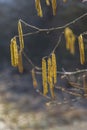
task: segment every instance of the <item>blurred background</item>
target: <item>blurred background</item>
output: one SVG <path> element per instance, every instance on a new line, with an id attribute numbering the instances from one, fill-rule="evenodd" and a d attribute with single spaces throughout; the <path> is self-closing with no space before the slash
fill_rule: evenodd
<path id="1" fill-rule="evenodd" d="M 9 46 L 11 38 L 18 34 L 17 27 L 18 20 L 21 19 L 30 24 L 36 26 L 40 28 L 48 28 L 62 26 L 72 21 L 83 14 L 87 12 L 87 2 L 82 3 L 82 0 L 68 0 L 64 4 L 63 1 L 59 0 L 58 1 L 57 13 L 55 17 L 52 15 L 52 11 L 51 7 L 46 6 L 44 1 L 40 1 L 42 2 L 43 18 L 38 17 L 35 7 L 35 0 L 0 0 L 0 126 L 0 130 L 37 130 L 45 130 L 58 129 L 62 130 L 71 129 L 71 130 L 76 129 L 80 129 L 78 124 L 78 120 L 82 121 L 87 119 L 87 110 L 86 112 L 87 104 L 87 100 L 77 100 L 73 103 L 70 101 L 66 104 L 59 105 L 55 106 L 55 104 L 51 104 L 51 106 L 46 106 L 47 99 L 43 97 L 34 90 L 32 83 L 32 79 L 30 71 L 31 67 L 27 62 L 23 56 L 24 68 L 24 73 L 20 75 L 16 68 L 11 67 L 10 54 Z M 57 30 L 59 31 L 54 31 L 47 34 L 43 33 L 38 34 L 29 36 L 24 38 L 25 42 L 25 52 L 29 58 L 33 61 L 34 64 L 40 67 L 41 65 L 41 60 L 43 56 L 50 54 L 56 44 L 58 40 L 59 36 L 63 30 Z M 78 68 L 79 69 L 86 68 L 86 63 L 82 67 L 79 60 L 78 45 L 76 45 L 76 53 L 73 57 L 65 48 L 65 39 L 63 38 L 60 45 L 56 50 L 58 69 L 61 71 L 63 67 L 67 71 L 73 71 Z M 70 27 L 76 35 L 78 35 L 83 32 L 87 31 L 87 16 L 70 26 Z M 73 98 L 68 95 L 63 95 L 59 90 L 59 96 L 60 102 L 65 96 L 69 99 Z M 38 83 L 38 87 L 40 90 L 42 89 L 41 76 L 37 76 Z M 28 27 L 23 25 L 23 32 L 25 33 L 33 31 Z M 81 129 L 85 130 L 86 124 L 87 123 L 83 122 L 82 123 Z M 63 84 L 59 79 L 58 83 L 65 85 L 65 81 Z M 85 40 L 85 49 L 87 48 L 86 45 L 87 42 Z M 71 105 L 75 107 L 71 110 Z M 71 124 L 71 126 L 66 125 L 69 124 Z M 87 38 L 86 35 L 85 39 Z M 62 125 L 62 127 L 59 126 Z M 73 129 L 72 127 L 73 124 Z"/>

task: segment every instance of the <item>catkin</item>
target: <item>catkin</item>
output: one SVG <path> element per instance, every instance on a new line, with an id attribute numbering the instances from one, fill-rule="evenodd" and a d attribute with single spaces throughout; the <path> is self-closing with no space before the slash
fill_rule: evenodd
<path id="1" fill-rule="evenodd" d="M 76 39 L 74 34 L 70 28 L 68 27 L 66 27 L 64 31 L 64 33 L 66 41 L 66 49 L 70 51 L 71 54 L 74 54 L 75 52 L 75 39 Z"/>
<path id="2" fill-rule="evenodd" d="M 35 6 L 37 11 L 37 15 L 41 17 L 43 17 L 43 12 L 42 11 L 41 4 L 40 0 L 35 0 Z"/>
<path id="3" fill-rule="evenodd" d="M 84 64 L 85 62 L 85 54 L 84 49 L 85 51 L 84 46 L 84 44 L 82 35 L 81 34 L 78 38 L 79 47 L 80 55 L 80 60 L 81 64 Z"/>
<path id="4" fill-rule="evenodd" d="M 46 5 L 49 6 L 50 4 L 50 0 L 46 0 Z"/>
<path id="5" fill-rule="evenodd" d="M 33 68 L 31 72 L 32 73 L 33 85 L 35 89 L 38 85 L 35 74 L 35 70 Z"/>
<path id="6" fill-rule="evenodd" d="M 13 42 L 11 41 L 10 47 L 11 59 L 11 65 L 14 66 L 15 65 L 14 60 L 14 53 L 13 46 Z"/>
<path id="7" fill-rule="evenodd" d="M 42 76 L 43 88 L 43 93 L 45 96 L 48 92 L 48 88 L 47 79 L 47 72 L 46 61 L 43 57 L 42 62 Z"/>
<path id="8" fill-rule="evenodd" d="M 76 39 L 73 33 L 71 35 L 71 39 L 70 37 L 71 41 L 70 48 L 70 53 L 74 55 L 75 53 L 75 39 Z"/>
<path id="9" fill-rule="evenodd" d="M 20 44 L 20 50 L 22 51 L 24 48 L 24 43 L 23 34 L 21 22 L 19 20 L 18 25 L 18 31 Z"/>
<path id="10" fill-rule="evenodd" d="M 53 13 L 54 17 L 56 14 L 57 4 L 56 0 L 51 0 Z"/>
<path id="11" fill-rule="evenodd" d="M 16 39 L 15 37 L 11 39 L 10 49 L 11 55 L 11 64 L 13 67 L 17 67 L 18 63 L 18 49 Z"/>
<path id="12" fill-rule="evenodd" d="M 52 65 L 51 58 L 48 58 L 48 62 L 47 60 L 48 64 L 48 83 L 51 84 L 52 84 L 51 87 L 52 85 L 53 87 L 52 78 Z"/>
<path id="13" fill-rule="evenodd" d="M 18 54 L 18 69 L 20 73 L 23 73 L 23 69 L 22 56 L 22 51 L 20 50 Z"/>
<path id="14" fill-rule="evenodd" d="M 53 80 L 53 76 L 52 63 L 51 58 L 48 58 L 48 83 L 49 85 L 52 98 L 54 98 L 55 97 L 54 92 L 54 87 Z"/>
<path id="15" fill-rule="evenodd" d="M 57 83 L 57 68 L 56 57 L 55 53 L 52 53 L 52 66 L 53 78 L 54 84 Z"/>

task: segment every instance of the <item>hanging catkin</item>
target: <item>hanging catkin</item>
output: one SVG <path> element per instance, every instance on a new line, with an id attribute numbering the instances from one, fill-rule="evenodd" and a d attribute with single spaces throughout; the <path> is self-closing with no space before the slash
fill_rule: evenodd
<path id="1" fill-rule="evenodd" d="M 57 4 L 56 0 L 51 0 L 53 13 L 54 17 L 56 14 Z"/>
<path id="2" fill-rule="evenodd" d="M 53 76 L 53 80 L 54 84 L 57 83 L 57 68 L 56 57 L 55 53 L 52 53 L 52 66 Z"/>
<path id="3" fill-rule="evenodd" d="M 50 85 L 53 86 L 52 79 L 51 80 L 52 76 L 52 72 L 51 68 L 52 70 L 52 65 L 51 58 L 48 58 L 48 62 L 47 60 L 48 64 L 48 84 L 52 84 Z"/>
<path id="4" fill-rule="evenodd" d="M 11 57 L 11 65 L 14 66 L 15 66 L 14 57 L 14 56 L 13 43 L 11 39 L 10 49 Z"/>
<path id="5" fill-rule="evenodd" d="M 42 62 L 42 76 L 43 88 L 43 93 L 45 96 L 48 92 L 48 88 L 47 79 L 47 72 L 46 61 L 43 57 Z"/>
<path id="6" fill-rule="evenodd" d="M 37 15 L 41 17 L 43 17 L 43 15 L 42 11 L 41 4 L 40 0 L 35 0 L 35 6 L 37 11 Z"/>
<path id="7" fill-rule="evenodd" d="M 81 64 L 84 64 L 85 62 L 85 54 L 84 49 L 85 51 L 84 46 L 84 44 L 82 35 L 81 34 L 78 38 L 79 47 L 80 55 L 80 60 Z"/>
<path id="8" fill-rule="evenodd" d="M 32 73 L 32 77 L 33 83 L 34 88 L 36 88 L 38 85 L 35 74 L 35 70 L 33 68 L 31 72 Z"/>
<path id="9" fill-rule="evenodd" d="M 15 37 L 11 39 L 10 49 L 11 55 L 11 63 L 13 67 L 17 67 L 18 63 L 18 49 L 16 39 Z"/>
<path id="10" fill-rule="evenodd" d="M 71 54 L 74 54 L 75 52 L 75 39 L 76 39 L 74 34 L 70 28 L 68 27 L 66 27 L 64 31 L 64 33 L 66 41 L 66 49 L 70 51 Z"/>
<path id="11" fill-rule="evenodd" d="M 52 63 L 51 58 L 48 58 L 48 83 L 49 85 L 52 98 L 54 99 L 55 95 L 54 94 L 54 87 L 53 80 L 53 76 Z"/>
<path id="12" fill-rule="evenodd" d="M 20 50 L 18 54 L 18 69 L 20 73 L 23 73 L 23 69 L 22 56 L 22 51 Z"/>
<path id="13" fill-rule="evenodd" d="M 71 33 L 71 39 L 70 37 L 71 41 L 70 48 L 70 53 L 74 55 L 75 53 L 75 41 L 76 39 L 73 33 Z"/>
<path id="14" fill-rule="evenodd" d="M 18 25 L 18 31 L 20 44 L 20 50 L 22 51 L 24 48 L 24 43 L 23 34 L 21 22 L 19 20 Z"/>
<path id="15" fill-rule="evenodd" d="M 50 4 L 50 0 L 46 0 L 46 5 L 49 6 Z"/>

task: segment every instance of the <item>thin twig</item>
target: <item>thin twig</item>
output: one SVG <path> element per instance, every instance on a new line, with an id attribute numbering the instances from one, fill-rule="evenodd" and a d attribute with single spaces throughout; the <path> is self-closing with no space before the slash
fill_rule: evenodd
<path id="1" fill-rule="evenodd" d="M 44 29 L 31 25 L 27 23 L 21 19 L 19 20 L 27 26 L 33 28 L 31 29 L 35 29 L 42 32 L 46 32 L 58 30 L 63 29 L 72 24 L 74 24 L 78 21 L 86 16 L 87 16 L 87 13 L 84 14 L 72 21 L 62 26 L 54 27 L 48 29 Z"/>

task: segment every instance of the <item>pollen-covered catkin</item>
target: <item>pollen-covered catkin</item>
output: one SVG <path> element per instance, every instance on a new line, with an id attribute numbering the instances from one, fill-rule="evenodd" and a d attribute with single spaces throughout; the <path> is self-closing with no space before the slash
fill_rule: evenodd
<path id="1" fill-rule="evenodd" d="M 75 41 L 76 39 L 73 33 L 71 35 L 71 41 L 70 48 L 70 52 L 73 56 L 75 53 Z"/>
<path id="2" fill-rule="evenodd" d="M 15 65 L 14 60 L 14 51 L 13 46 L 13 42 L 11 40 L 10 48 L 11 60 L 11 65 L 14 66 Z"/>
<path id="3" fill-rule="evenodd" d="M 17 67 L 18 63 L 18 49 L 16 39 L 15 37 L 11 39 L 10 49 L 11 55 L 11 64 L 13 67 Z"/>
<path id="4" fill-rule="evenodd" d="M 51 0 L 53 13 L 54 17 L 56 14 L 57 4 L 56 0 Z"/>
<path id="5" fill-rule="evenodd" d="M 81 34 L 78 38 L 79 47 L 80 55 L 80 60 L 81 64 L 84 64 L 85 62 L 85 50 L 84 46 L 83 37 Z"/>
<path id="6" fill-rule="evenodd" d="M 23 69 L 22 56 L 22 51 L 20 50 L 18 54 L 18 69 L 20 73 L 23 73 Z"/>
<path id="7" fill-rule="evenodd" d="M 54 84 L 57 83 L 57 68 L 56 57 L 55 53 L 52 53 L 52 68 L 53 76 L 53 80 Z"/>
<path id="8" fill-rule="evenodd" d="M 36 88 L 38 85 L 35 74 L 35 70 L 33 68 L 31 72 L 32 73 L 32 77 L 33 83 L 34 88 Z"/>
<path id="9" fill-rule="evenodd" d="M 41 17 L 43 17 L 43 12 L 42 11 L 41 4 L 40 0 L 35 0 L 35 6 L 37 11 L 37 15 Z"/>
<path id="10" fill-rule="evenodd" d="M 47 68 L 48 72 L 48 83 L 49 85 L 52 84 L 51 87 L 53 85 L 52 81 L 51 77 L 52 79 L 52 65 L 51 58 L 48 58 L 47 62 L 48 64 L 48 70 Z"/>
<path id="11" fill-rule="evenodd" d="M 23 34 L 21 22 L 19 20 L 18 25 L 18 31 L 20 44 L 20 50 L 22 51 L 24 48 L 24 43 Z"/>
<path id="12" fill-rule="evenodd" d="M 68 27 L 66 27 L 64 31 L 64 33 L 66 41 L 66 49 L 70 51 L 71 54 L 74 54 L 75 52 L 75 39 L 76 39 L 74 34 L 70 28 Z"/>
<path id="13" fill-rule="evenodd" d="M 50 0 L 46 0 L 46 5 L 49 6 L 50 4 Z"/>
<path id="14" fill-rule="evenodd" d="M 52 66 L 52 62 L 51 58 L 48 58 L 48 83 L 49 85 L 52 98 L 56 97 L 55 96 L 54 94 L 54 90 L 53 77 L 53 73 Z"/>
<path id="15" fill-rule="evenodd" d="M 42 62 L 42 76 L 43 88 L 43 93 L 45 96 L 48 92 L 48 88 L 47 79 L 47 72 L 46 61 L 43 57 Z"/>

